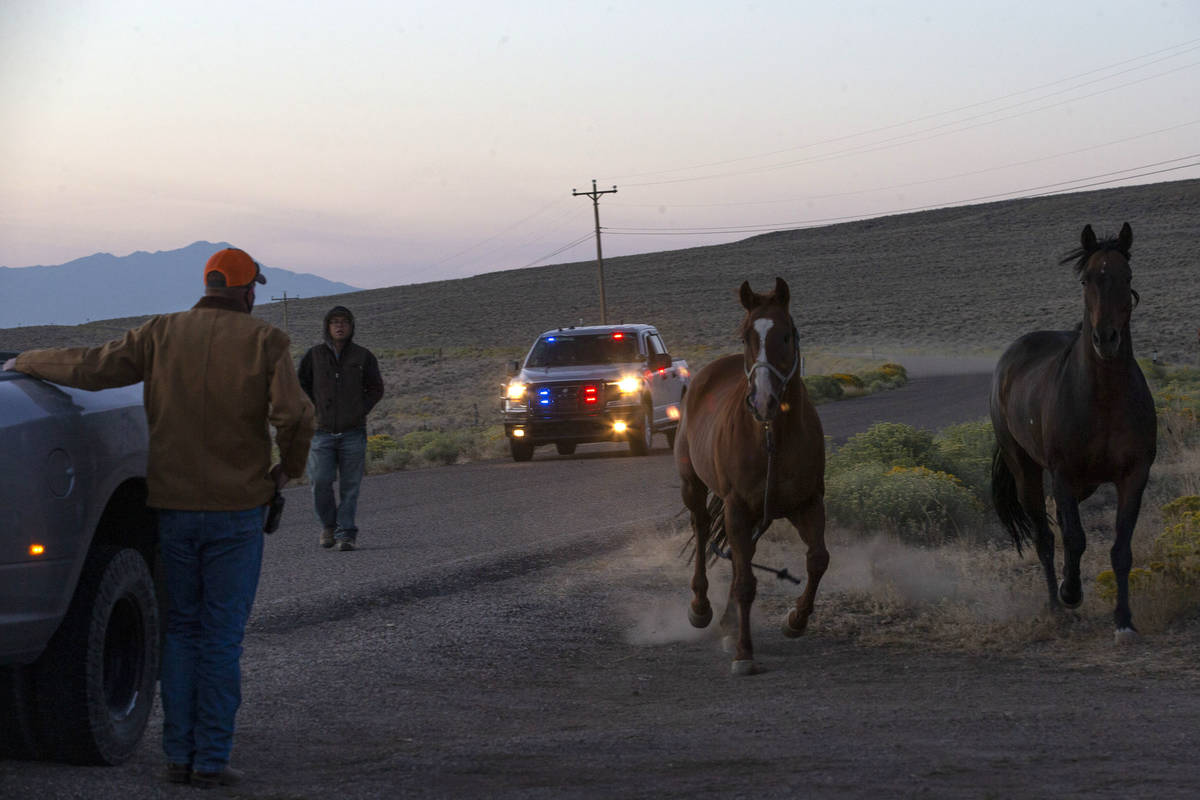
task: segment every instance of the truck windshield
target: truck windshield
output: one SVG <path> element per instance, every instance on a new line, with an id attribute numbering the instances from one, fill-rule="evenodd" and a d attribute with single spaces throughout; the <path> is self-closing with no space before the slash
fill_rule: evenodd
<path id="1" fill-rule="evenodd" d="M 640 360 L 634 335 L 628 334 L 616 339 L 612 334 L 598 335 L 558 335 L 543 337 L 535 345 L 526 363 L 526 367 L 551 367 L 573 365 L 630 363 Z"/>

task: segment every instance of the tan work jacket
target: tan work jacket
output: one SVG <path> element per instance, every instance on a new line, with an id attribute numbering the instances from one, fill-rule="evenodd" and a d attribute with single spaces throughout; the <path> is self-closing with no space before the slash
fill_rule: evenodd
<path id="1" fill-rule="evenodd" d="M 149 427 L 148 506 L 181 510 L 244 510 L 267 503 L 275 490 L 269 474 L 272 454 L 268 423 L 273 426 L 283 468 L 290 477 L 302 475 L 314 429 L 314 409 L 299 384 L 291 357 L 289 339 L 285 332 L 237 308 L 234 302 L 218 297 L 204 297 L 191 310 L 154 317 L 119 339 L 99 347 L 32 350 L 18 356 L 15 369 L 55 383 L 90 390 L 130 385 L 144 380 L 143 397 Z"/>

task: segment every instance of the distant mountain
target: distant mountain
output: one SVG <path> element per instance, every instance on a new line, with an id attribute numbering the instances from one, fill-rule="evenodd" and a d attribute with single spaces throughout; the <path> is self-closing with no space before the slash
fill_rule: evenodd
<path id="1" fill-rule="evenodd" d="M 18 268 L 0 267 L 0 328 L 35 325 L 72 325 L 94 320 L 139 316 L 178 311 L 191 307 L 203 292 L 202 267 L 211 254 L 232 245 L 199 241 L 181 249 L 153 252 L 139 251 L 123 257 L 99 253 L 55 266 L 37 266 Z M 262 265 L 268 282 L 259 293 L 260 305 L 280 296 L 309 298 L 358 291 L 357 287 L 312 275 Z"/>

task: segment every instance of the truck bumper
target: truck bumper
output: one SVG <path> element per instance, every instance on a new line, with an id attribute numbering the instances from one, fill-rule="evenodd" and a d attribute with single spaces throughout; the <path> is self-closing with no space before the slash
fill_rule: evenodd
<path id="1" fill-rule="evenodd" d="M 629 436 L 626 431 L 616 431 L 617 423 L 624 423 L 628 430 L 641 424 L 641 405 L 632 405 L 611 407 L 595 414 L 551 415 L 540 415 L 524 413 L 506 413 L 504 421 L 505 436 L 511 439 L 518 438 L 536 445 L 558 442 L 572 442 L 579 443 L 613 441 L 623 441 Z"/>
<path id="2" fill-rule="evenodd" d="M 0 565 L 0 664 L 31 663 L 40 655 L 61 620 L 64 610 L 60 605 L 62 588 L 70 583 L 72 563 L 68 560 L 53 560 L 45 562 L 30 562 Z"/>

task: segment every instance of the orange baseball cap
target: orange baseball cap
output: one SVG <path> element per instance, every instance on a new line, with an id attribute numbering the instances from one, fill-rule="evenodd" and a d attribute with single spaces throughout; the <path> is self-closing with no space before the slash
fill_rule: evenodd
<path id="1" fill-rule="evenodd" d="M 259 266 L 245 251 L 235 248 L 226 248 L 215 253 L 208 259 L 204 271 L 205 283 L 210 272 L 217 272 L 225 276 L 227 287 L 239 287 L 246 286 L 254 282 L 265 284 L 266 280 Z"/>

